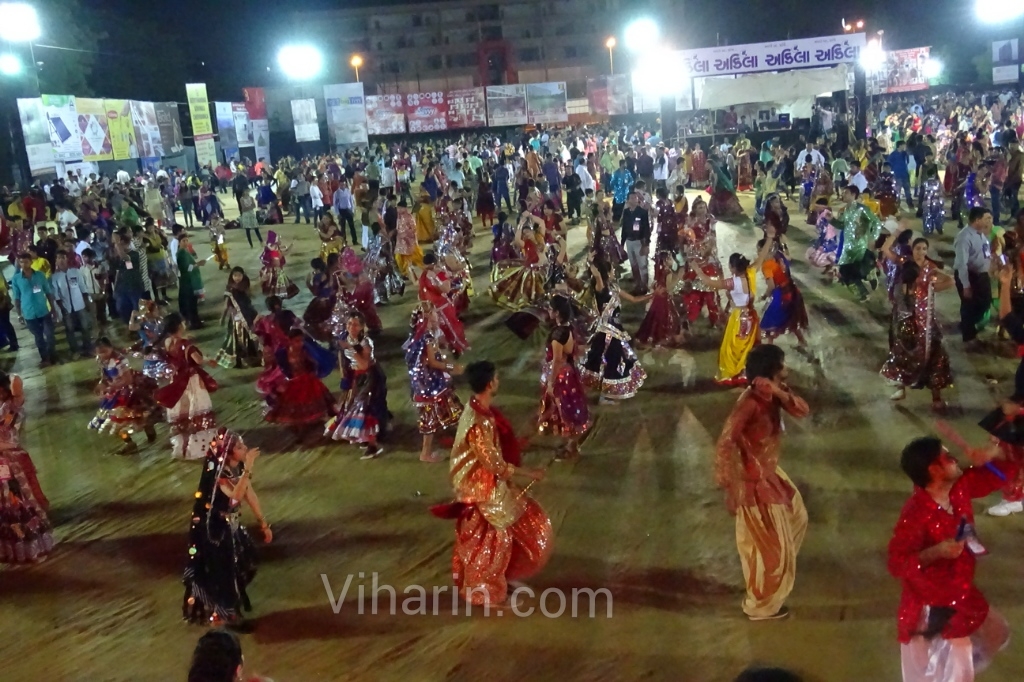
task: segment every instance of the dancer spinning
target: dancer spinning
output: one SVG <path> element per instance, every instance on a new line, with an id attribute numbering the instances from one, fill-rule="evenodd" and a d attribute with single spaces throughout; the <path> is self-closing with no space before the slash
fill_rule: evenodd
<path id="1" fill-rule="evenodd" d="M 452 285 L 443 269 L 439 268 L 436 257 L 433 253 L 429 253 L 424 256 L 424 269 L 419 278 L 419 299 L 430 303 L 438 315 L 441 331 L 444 335 L 450 348 L 457 354 L 465 352 L 469 347 L 464 328 L 453 303 L 451 297 L 459 292 L 452 290 Z"/>
<path id="2" fill-rule="evenodd" d="M 264 296 L 275 296 L 286 299 L 299 295 L 299 287 L 286 276 L 284 269 L 286 262 L 285 253 L 289 248 L 280 243 L 276 231 L 269 231 L 263 252 L 260 258 L 263 265 L 260 276 Z"/>
<path id="3" fill-rule="evenodd" d="M 438 517 L 456 520 L 456 537 L 452 560 L 453 580 L 463 599 L 473 604 L 499 605 L 507 599 L 509 582 L 528 578 L 543 569 L 549 559 L 552 547 L 552 529 L 550 520 L 540 506 L 528 495 L 529 485 L 522 489 L 513 482 L 516 475 L 536 481 L 544 479 L 545 470 L 522 468 L 518 442 L 510 423 L 492 403 L 500 385 L 495 365 L 485 360 L 467 366 L 466 376 L 473 395 L 460 420 L 451 456 L 450 476 L 457 502 L 430 509 Z"/>
<path id="4" fill-rule="evenodd" d="M 216 358 L 216 363 L 224 369 L 236 368 L 259 367 L 262 363 L 262 355 L 258 340 L 252 328 L 258 315 L 251 301 L 251 283 L 243 268 L 234 267 L 229 275 L 225 293 L 224 308 L 221 318 L 221 325 L 228 324 L 223 344 Z"/>
<path id="5" fill-rule="evenodd" d="M 269 543 L 273 537 L 270 525 L 266 521 L 252 482 L 253 467 L 260 450 L 247 448 L 241 437 L 232 431 L 221 428 L 209 445 L 194 503 L 189 538 L 188 560 L 183 575 L 185 590 L 182 608 L 183 618 L 191 623 L 216 625 L 237 623 L 242 617 L 242 612 L 252 610 L 246 589 L 255 576 L 255 549 L 246 528 L 240 522 L 242 502 L 249 507 L 259 524 L 264 542 Z"/>
<path id="6" fill-rule="evenodd" d="M 551 303 L 555 325 L 549 334 L 546 353 L 541 372 L 542 397 L 538 422 L 538 431 L 543 434 L 552 434 L 565 440 L 557 456 L 561 458 L 575 458 L 579 456 L 579 444 L 590 428 L 590 416 L 584 387 L 576 365 L 578 350 L 571 325 L 572 309 L 566 297 L 559 296 L 552 298 Z"/>
<path id="7" fill-rule="evenodd" d="M 775 339 L 785 333 L 792 332 L 797 339 L 799 349 L 806 348 L 807 344 L 803 332 L 808 327 L 808 318 L 802 295 L 792 277 L 787 245 L 784 238 L 775 234 L 773 226 L 768 225 L 765 238 L 758 242 L 759 251 L 766 251 L 767 255 L 763 259 L 762 270 L 766 283 L 766 290 L 761 299 L 770 301 L 762 314 L 760 324 L 762 340 L 768 343 L 773 343 Z"/>
<path id="8" fill-rule="evenodd" d="M 685 307 L 687 320 L 691 325 L 698 319 L 703 309 L 707 309 L 709 321 L 712 326 L 717 326 L 721 315 L 718 293 L 716 289 L 707 285 L 702 277 L 698 276 L 698 271 L 713 279 L 722 278 L 722 268 L 718 258 L 715 219 L 708 211 L 707 205 L 701 197 L 695 197 L 690 218 L 681 236 L 686 267 L 683 277 L 683 292 L 682 299 Z"/>
<path id="9" fill-rule="evenodd" d="M 134 432 L 140 431 L 145 432 L 148 442 L 153 443 L 156 438 L 155 424 L 159 417 L 158 406 L 152 398 L 158 386 L 153 379 L 131 368 L 123 355 L 116 350 L 108 338 L 102 337 L 96 344 L 96 358 L 100 368 L 100 381 L 96 388 L 101 395 L 100 408 L 89 424 L 89 428 L 101 433 L 106 431 L 120 438 L 123 444 L 119 454 L 134 454 L 138 452 L 138 447 L 131 437 Z"/>
<path id="10" fill-rule="evenodd" d="M 162 343 L 174 377 L 168 385 L 157 390 L 154 395 L 157 403 L 166 408 L 171 431 L 172 457 L 192 460 L 202 458 L 216 434 L 216 427 L 210 394 L 218 389 L 216 381 L 203 369 L 203 364 L 216 365 L 214 361 L 205 361 L 199 348 L 186 337 L 185 322 L 179 314 L 173 312 L 165 319 L 165 338 Z"/>
<path id="11" fill-rule="evenodd" d="M 417 412 L 417 424 L 422 437 L 421 461 L 433 463 L 443 461 L 444 456 L 432 450 L 434 435 L 438 432 L 456 425 L 463 411 L 463 406 L 453 388 L 454 376 L 462 375 L 463 367 L 448 360 L 444 355 L 445 337 L 440 331 L 436 312 L 429 302 L 422 302 L 413 314 L 411 335 L 403 347 L 409 372 L 412 400 Z"/>
<path id="12" fill-rule="evenodd" d="M 647 312 L 636 334 L 637 347 L 655 347 L 676 348 L 682 344 L 684 336 L 682 317 L 676 307 L 673 292 L 676 282 L 673 269 L 677 264 L 672 254 L 667 251 L 661 251 L 655 256 L 654 271 L 654 288 Z"/>
<path id="13" fill-rule="evenodd" d="M 602 260 L 590 263 L 590 271 L 594 281 L 593 285 L 600 315 L 594 326 L 587 354 L 581 366 L 582 379 L 587 387 L 600 392 L 600 403 L 608 405 L 634 397 L 644 382 L 647 376 L 630 344 L 630 337 L 623 329 L 620 319 L 621 299 L 635 303 L 643 302 L 650 299 L 650 295 L 636 297 L 620 290 L 608 264 Z"/>
<path id="14" fill-rule="evenodd" d="M 955 287 L 953 278 L 941 270 L 927 255 L 929 242 L 922 238 L 914 240 L 910 259 L 895 254 L 892 249 L 896 235 L 890 235 L 883 248 L 886 257 L 899 262 L 901 267 L 900 282 L 895 289 L 889 338 L 890 342 L 889 355 L 881 370 L 881 375 L 898 388 L 889 399 L 895 401 L 904 400 L 907 386 L 916 389 L 928 389 L 932 392 L 933 409 L 940 410 L 945 407 L 940 391 L 953 385 L 949 357 L 943 346 L 941 326 L 935 316 L 934 293 Z"/>
<path id="15" fill-rule="evenodd" d="M 265 417 L 266 422 L 298 426 L 322 423 L 334 413 L 334 399 L 329 389 L 323 384 L 322 379 L 330 375 L 336 366 L 333 354 L 320 346 L 301 329 L 291 329 L 288 333 L 287 346 L 276 351 L 276 364 L 283 373 L 285 380 L 277 382 L 274 393 L 267 397 L 267 403 L 270 408 Z"/>
<path id="16" fill-rule="evenodd" d="M 492 272 L 492 283 L 489 292 L 496 305 L 513 312 L 535 305 L 544 297 L 544 289 L 549 267 L 548 261 L 544 254 L 543 245 L 536 230 L 543 229 L 543 221 L 528 213 L 523 213 L 520 217 L 518 227 L 513 242 L 513 247 L 521 257 L 496 263 Z"/>
<path id="17" fill-rule="evenodd" d="M 360 459 L 376 459 L 385 452 L 378 442 L 386 433 L 391 415 L 387 406 L 387 392 L 386 375 L 376 361 L 373 341 L 367 336 L 365 320 L 359 312 L 351 312 L 348 322 L 347 330 L 338 343 L 342 374 L 341 389 L 344 397 L 336 409 L 337 416 L 327 423 L 324 433 L 334 440 L 358 444 L 366 450 Z"/>

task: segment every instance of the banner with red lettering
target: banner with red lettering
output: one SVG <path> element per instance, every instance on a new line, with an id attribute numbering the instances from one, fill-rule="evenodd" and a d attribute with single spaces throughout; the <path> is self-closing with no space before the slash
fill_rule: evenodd
<path id="1" fill-rule="evenodd" d="M 448 106 L 444 91 L 434 91 L 421 93 L 413 93 L 405 95 L 406 101 L 405 112 L 408 119 L 408 133 L 430 132 L 447 130 L 448 125 L 447 120 Z"/>
<path id="2" fill-rule="evenodd" d="M 449 129 L 487 127 L 486 108 L 486 95 L 483 87 L 450 90 L 447 94 L 448 113 L 447 118 Z"/>
<path id="3" fill-rule="evenodd" d="M 368 132 L 371 135 L 404 134 L 406 130 L 403 96 L 399 94 L 377 95 L 367 95 L 365 101 Z"/>

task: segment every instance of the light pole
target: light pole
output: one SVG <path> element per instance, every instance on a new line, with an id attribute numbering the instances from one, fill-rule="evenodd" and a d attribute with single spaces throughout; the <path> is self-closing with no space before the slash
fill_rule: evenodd
<path id="1" fill-rule="evenodd" d="M 605 45 L 607 47 L 609 54 L 610 74 L 614 75 L 613 51 L 617 44 L 617 39 L 613 36 L 607 39 Z"/>
<path id="2" fill-rule="evenodd" d="M 363 65 L 363 60 L 361 56 L 357 54 L 352 56 L 350 62 L 351 66 L 355 69 L 355 75 L 357 83 L 360 82 L 359 72 L 359 68 Z"/>

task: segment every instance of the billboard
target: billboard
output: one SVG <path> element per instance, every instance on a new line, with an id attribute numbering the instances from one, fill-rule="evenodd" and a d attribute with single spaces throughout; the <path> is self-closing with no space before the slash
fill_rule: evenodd
<path id="1" fill-rule="evenodd" d="M 994 84 L 1016 83 L 1018 79 L 1018 66 L 1019 60 L 1018 39 L 1012 39 L 992 42 L 992 58 L 993 64 L 992 75 Z"/>
<path id="2" fill-rule="evenodd" d="M 408 119 L 409 133 L 415 133 L 441 131 L 446 130 L 448 125 L 447 115 L 448 111 L 447 100 L 443 91 L 430 91 L 432 92 L 412 93 L 405 96 L 406 101 L 405 112 Z"/>
<path id="3" fill-rule="evenodd" d="M 487 111 L 489 126 L 503 126 L 526 125 L 527 118 L 526 85 L 502 85 L 500 86 L 486 86 Z"/>
<path id="4" fill-rule="evenodd" d="M 234 121 L 232 106 L 231 102 L 215 102 L 214 107 L 220 144 L 222 149 L 237 149 L 238 143 Z"/>
<path id="5" fill-rule="evenodd" d="M 112 146 L 114 160 L 126 160 L 139 158 L 134 129 L 132 122 L 130 106 L 128 100 L 114 100 L 106 99 L 104 104 Z"/>
<path id="6" fill-rule="evenodd" d="M 29 169 L 32 176 L 36 176 L 55 173 L 55 164 L 46 115 L 41 98 L 17 99 L 17 101 L 22 131 L 29 163 Z"/>
<path id="7" fill-rule="evenodd" d="M 184 149 L 184 142 L 177 102 L 161 102 L 154 104 L 159 131 L 165 155 L 169 156 L 181 153 Z"/>
<path id="8" fill-rule="evenodd" d="M 857 61 L 866 43 L 865 33 L 857 33 L 764 43 L 711 47 L 679 51 L 685 72 L 692 77 L 711 76 L 814 67 L 834 66 L 838 64 Z"/>
<path id="9" fill-rule="evenodd" d="M 50 142 L 55 161 L 64 163 L 82 160 L 83 154 L 75 97 L 71 96 L 51 95 L 43 94 L 41 99 L 47 119 Z"/>
<path id="10" fill-rule="evenodd" d="M 244 105 L 252 127 L 253 140 L 255 148 L 256 160 L 263 159 L 270 160 L 269 132 L 269 123 L 266 105 L 265 92 L 263 88 L 254 88 L 243 88 Z"/>
<path id="11" fill-rule="evenodd" d="M 320 132 L 316 109 L 315 99 L 310 99 L 291 100 L 291 106 L 296 142 L 311 142 L 320 140 Z"/>
<path id="12" fill-rule="evenodd" d="M 568 117 L 565 82 L 541 83 L 527 84 L 526 88 L 528 116 L 528 124 L 546 124 L 568 122 Z"/>
<path id="13" fill-rule="evenodd" d="M 329 136 L 331 145 L 343 145 L 364 144 L 368 143 L 368 133 L 363 83 L 324 85 L 324 95 L 326 103 Z"/>
<path id="14" fill-rule="evenodd" d="M 245 103 L 231 103 L 234 124 L 236 135 L 237 143 L 239 147 L 254 147 L 253 130 Z"/>
<path id="15" fill-rule="evenodd" d="M 213 135 L 213 128 L 210 113 L 209 103 L 207 96 L 206 87 L 204 83 L 186 84 L 186 90 L 192 124 L 193 135 L 197 137 L 207 135 Z"/>
<path id="16" fill-rule="evenodd" d="M 927 89 L 929 84 L 925 75 L 926 65 L 930 55 L 930 47 L 921 47 L 902 50 L 889 51 L 885 53 L 885 62 L 878 70 L 867 74 L 868 93 L 872 95 L 904 92 Z"/>
<path id="17" fill-rule="evenodd" d="M 402 134 L 406 132 L 406 127 L 403 102 L 403 96 L 399 94 L 366 96 L 366 115 L 369 135 Z"/>
<path id="18" fill-rule="evenodd" d="M 87 98 L 76 98 L 76 105 L 78 120 L 78 125 L 81 138 L 83 160 L 90 161 L 113 160 L 113 153 L 108 121 L 103 100 Z"/>
<path id="19" fill-rule="evenodd" d="M 476 87 L 456 90 L 447 92 L 447 103 L 448 107 L 447 122 L 449 129 L 475 128 L 487 127 L 486 102 L 485 91 L 483 87 Z"/>
<path id="20" fill-rule="evenodd" d="M 138 146 L 139 155 L 144 158 L 156 158 L 164 155 L 163 146 L 156 115 L 154 103 L 131 100 L 130 105 L 132 123 L 135 133 L 135 139 Z"/>
<path id="21" fill-rule="evenodd" d="M 630 82 L 628 74 L 610 75 L 587 80 L 587 93 L 589 108 L 592 113 L 604 115 L 618 115 L 630 113 Z"/>

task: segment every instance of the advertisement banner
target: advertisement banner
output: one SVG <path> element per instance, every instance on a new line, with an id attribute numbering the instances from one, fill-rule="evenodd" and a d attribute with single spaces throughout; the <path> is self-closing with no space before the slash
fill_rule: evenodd
<path id="1" fill-rule="evenodd" d="M 104 104 L 112 146 L 114 160 L 126 160 L 139 158 L 129 103 L 127 100 L 104 100 Z"/>
<path id="2" fill-rule="evenodd" d="M 269 123 L 267 119 L 256 119 L 252 121 L 254 138 L 256 161 L 263 159 L 267 162 L 271 160 L 270 153 L 270 140 Z"/>
<path id="3" fill-rule="evenodd" d="M 210 108 L 205 83 L 197 83 L 195 84 L 186 84 L 187 97 L 194 136 L 212 135 L 214 131 L 210 114 Z"/>
<path id="4" fill-rule="evenodd" d="M 528 116 L 528 124 L 548 124 L 568 121 L 568 117 L 565 82 L 551 82 L 547 83 L 536 83 L 526 85 Z"/>
<path id="5" fill-rule="evenodd" d="M 326 103 L 329 136 L 331 145 L 343 145 L 364 144 L 368 143 L 368 133 L 363 83 L 324 85 L 324 95 Z"/>
<path id="6" fill-rule="evenodd" d="M 203 135 L 194 137 L 194 142 L 196 153 L 197 161 L 200 167 L 209 166 L 214 169 L 218 164 L 217 149 L 217 145 L 213 135 Z"/>
<path id="7" fill-rule="evenodd" d="M 527 118 L 526 85 L 503 85 L 501 86 L 487 86 L 486 91 L 488 125 L 492 127 L 505 126 L 526 125 Z"/>
<path id="8" fill-rule="evenodd" d="M 264 88 L 251 87 L 243 88 L 244 101 L 244 105 L 249 116 L 250 120 L 268 120 L 265 93 Z"/>
<path id="9" fill-rule="evenodd" d="M 50 142 L 55 161 L 64 162 L 82 161 L 82 147 L 75 100 L 74 96 L 44 95 L 41 98 L 48 122 Z"/>
<path id="10" fill-rule="evenodd" d="M 138 146 L 138 156 L 148 158 L 164 156 L 163 146 L 156 115 L 154 103 L 131 100 L 130 105 L 132 123 L 135 131 L 135 139 Z"/>
<path id="11" fill-rule="evenodd" d="M 390 94 L 392 95 L 366 96 L 366 112 L 368 133 L 372 135 L 401 134 L 406 133 L 406 128 L 402 95 L 398 94 Z"/>
<path id="12" fill-rule="evenodd" d="M 861 51 L 866 45 L 866 34 L 858 33 L 803 39 L 694 49 L 679 51 L 685 70 L 690 77 L 709 76 L 828 66 L 857 61 Z"/>
<path id="13" fill-rule="evenodd" d="M 184 150 L 184 142 L 177 102 L 161 102 L 154 104 L 160 135 L 165 155 L 169 156 L 176 155 Z"/>
<path id="14" fill-rule="evenodd" d="M 921 47 L 902 50 L 889 51 L 885 53 L 885 62 L 877 71 L 866 74 L 868 91 L 870 95 L 904 92 L 928 88 L 928 80 L 925 75 L 925 65 L 929 58 L 930 47 Z"/>
<path id="15" fill-rule="evenodd" d="M 603 76 L 587 80 L 587 95 L 589 107 L 592 113 L 603 115 L 618 115 L 630 113 L 630 83 L 628 74 Z"/>
<path id="16" fill-rule="evenodd" d="M 292 100 L 291 105 L 296 141 L 301 142 L 320 141 L 320 131 L 317 116 L 315 99 Z"/>
<path id="17" fill-rule="evenodd" d="M 217 130 L 220 146 L 225 149 L 238 148 L 232 105 L 230 102 L 214 102 L 215 117 L 217 124 Z"/>
<path id="18" fill-rule="evenodd" d="M 993 84 L 1018 83 L 1018 64 L 1019 58 L 1018 45 L 1018 39 L 996 41 L 992 42 Z"/>
<path id="19" fill-rule="evenodd" d="M 410 133 L 430 132 L 446 130 L 448 125 L 447 117 L 448 107 L 444 91 L 432 91 L 431 92 L 413 93 L 405 95 L 405 109 Z"/>
<path id="20" fill-rule="evenodd" d="M 76 98 L 76 109 L 78 116 L 78 124 L 82 145 L 82 154 L 85 161 L 113 160 L 113 155 L 107 118 L 103 102 L 99 99 Z"/>
<path id="21" fill-rule="evenodd" d="M 28 158 L 30 174 L 34 177 L 47 174 L 55 173 L 55 164 L 53 150 L 50 140 L 47 118 L 40 98 L 17 99 L 22 132 Z"/>
<path id="22" fill-rule="evenodd" d="M 254 143 L 252 126 L 245 103 L 231 103 L 237 142 L 239 147 L 253 147 Z"/>
<path id="23" fill-rule="evenodd" d="M 486 95 L 483 87 L 470 88 L 455 90 L 447 92 L 448 113 L 447 118 L 449 129 L 475 128 L 487 127 L 486 102 Z"/>

